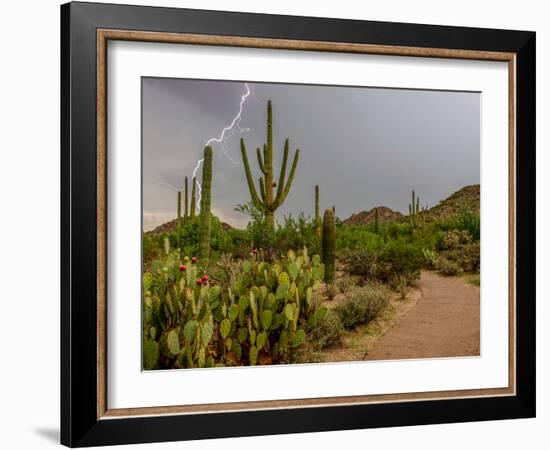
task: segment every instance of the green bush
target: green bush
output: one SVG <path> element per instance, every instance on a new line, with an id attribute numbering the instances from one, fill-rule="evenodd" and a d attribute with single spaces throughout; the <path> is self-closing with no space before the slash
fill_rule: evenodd
<path id="1" fill-rule="evenodd" d="M 378 317 L 388 304 L 388 298 L 384 288 L 377 286 L 370 285 L 354 288 L 350 293 L 348 301 L 337 306 L 334 310 L 340 318 L 342 324 L 345 329 L 351 329 L 360 324 L 366 324 Z"/>
<path id="2" fill-rule="evenodd" d="M 464 208 L 462 208 L 458 216 L 454 220 L 454 228 L 465 231 L 471 236 L 472 240 L 476 241 L 480 241 L 480 218 L 479 214 L 475 214 L 468 210 Z"/>
<path id="3" fill-rule="evenodd" d="M 337 251 L 348 249 L 365 248 L 376 248 L 383 244 L 383 237 L 371 231 L 369 227 L 364 225 L 342 225 L 337 226 L 336 237 L 336 245 Z"/>
<path id="4" fill-rule="evenodd" d="M 340 341 L 340 337 L 344 329 L 342 323 L 338 314 L 333 311 L 329 310 L 326 315 L 323 321 L 322 321 L 308 333 L 308 341 L 314 350 L 318 350 L 335 345 Z"/>
<path id="5" fill-rule="evenodd" d="M 375 250 L 361 249 L 346 252 L 341 255 L 341 259 L 344 264 L 345 270 L 350 275 L 361 277 L 364 282 L 371 280 L 375 280 L 386 283 L 395 278 L 406 279 L 408 284 L 412 284 L 420 275 L 420 270 L 423 264 L 423 258 L 422 251 L 415 245 L 400 241 L 390 241 L 379 249 Z"/>
<path id="6" fill-rule="evenodd" d="M 409 280 L 409 284 L 419 278 L 421 269 L 423 264 L 423 256 L 421 250 L 415 245 L 397 241 L 393 241 L 384 247 L 378 256 L 378 272 L 377 277 L 380 281 L 387 282 L 394 277 L 403 277 Z"/>

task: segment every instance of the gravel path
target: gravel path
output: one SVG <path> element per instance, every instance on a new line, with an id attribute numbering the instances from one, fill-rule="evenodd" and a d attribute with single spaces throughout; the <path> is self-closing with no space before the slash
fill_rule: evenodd
<path id="1" fill-rule="evenodd" d="M 405 359 L 416 358 L 462 356 L 472 356 L 479 355 L 480 347 L 480 300 L 479 287 L 467 284 L 463 279 L 455 277 L 444 277 L 431 272 L 422 272 L 418 287 L 422 292 L 422 296 L 417 303 L 399 322 L 377 341 L 364 359 L 369 360 Z"/>

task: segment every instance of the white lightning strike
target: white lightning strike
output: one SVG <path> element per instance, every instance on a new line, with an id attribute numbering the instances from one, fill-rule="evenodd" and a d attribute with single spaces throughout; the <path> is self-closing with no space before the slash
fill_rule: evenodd
<path id="1" fill-rule="evenodd" d="M 206 146 L 216 143 L 220 144 L 220 146 L 227 159 L 234 164 L 241 164 L 241 162 L 233 159 L 228 152 L 225 146 L 225 140 L 235 134 L 235 129 L 237 129 L 240 134 L 250 131 L 250 128 L 241 128 L 240 123 L 245 103 L 248 97 L 252 96 L 258 104 L 260 104 L 263 108 L 264 105 L 257 97 L 253 90 L 252 91 L 248 83 L 244 83 L 247 91 L 241 96 L 238 113 L 234 117 L 228 126 L 224 127 L 218 137 L 213 137 L 208 140 L 205 145 Z M 197 200 L 197 210 L 200 210 L 201 191 L 202 191 L 200 182 L 197 180 L 198 195 Z M 199 159 L 193 171 L 192 178 L 196 178 L 196 175 L 204 159 Z M 278 121 L 284 135 L 287 135 L 284 125 L 278 114 L 275 113 L 276 120 Z M 167 183 L 157 183 L 161 186 L 178 191 L 183 190 Z"/>
<path id="2" fill-rule="evenodd" d="M 239 164 L 239 162 L 232 159 L 224 145 L 224 141 L 226 138 L 226 133 L 231 133 L 228 137 L 234 136 L 234 127 L 238 128 L 239 132 L 242 133 L 249 131 L 249 128 L 241 128 L 240 125 L 241 118 L 245 101 L 250 96 L 251 92 L 249 85 L 245 82 L 246 92 L 241 97 L 239 108 L 238 112 L 229 125 L 223 128 L 219 137 L 217 138 L 213 137 L 206 142 L 205 146 L 208 146 L 214 142 L 220 144 L 225 155 L 233 164 Z M 202 188 L 198 180 L 197 183 L 198 190 L 197 207 L 200 211 L 200 204 Z M 203 159 L 199 159 L 193 171 L 193 177 L 194 179 Z"/>

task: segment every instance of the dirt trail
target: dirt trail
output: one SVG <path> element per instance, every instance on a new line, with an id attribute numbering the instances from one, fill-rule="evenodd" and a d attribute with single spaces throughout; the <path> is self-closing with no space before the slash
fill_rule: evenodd
<path id="1" fill-rule="evenodd" d="M 422 296 L 417 303 L 397 324 L 378 340 L 366 356 L 365 360 L 378 360 L 479 355 L 480 345 L 480 304 L 479 287 L 466 284 L 463 279 L 452 277 L 444 277 L 431 272 L 423 272 L 417 286 L 422 292 Z"/>

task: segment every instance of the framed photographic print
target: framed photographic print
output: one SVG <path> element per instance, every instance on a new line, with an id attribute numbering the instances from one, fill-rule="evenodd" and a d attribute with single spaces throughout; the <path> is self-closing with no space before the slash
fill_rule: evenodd
<path id="1" fill-rule="evenodd" d="M 531 417 L 535 416 L 535 33 L 529 32 L 69 2 L 61 7 L 62 214 L 61 441 L 70 447 Z"/>

